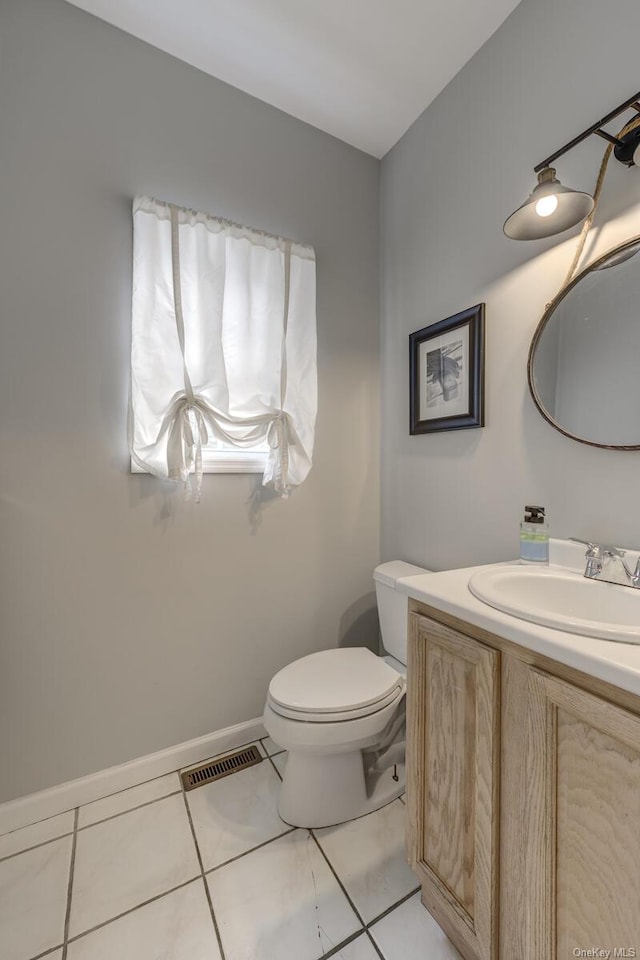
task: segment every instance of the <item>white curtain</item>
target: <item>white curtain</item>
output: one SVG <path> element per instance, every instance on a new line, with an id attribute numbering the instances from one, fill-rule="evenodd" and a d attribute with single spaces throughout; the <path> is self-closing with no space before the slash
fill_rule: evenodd
<path id="1" fill-rule="evenodd" d="M 159 477 L 186 482 L 193 470 L 199 494 L 202 472 L 201 448 L 211 436 L 245 449 L 267 439 L 269 450 L 263 481 L 284 497 L 305 479 L 311 468 L 317 403 L 315 287 L 315 257 L 313 248 L 146 197 L 136 197 L 133 204 L 134 234 L 131 379 L 129 434 L 131 456 L 139 467 Z"/>

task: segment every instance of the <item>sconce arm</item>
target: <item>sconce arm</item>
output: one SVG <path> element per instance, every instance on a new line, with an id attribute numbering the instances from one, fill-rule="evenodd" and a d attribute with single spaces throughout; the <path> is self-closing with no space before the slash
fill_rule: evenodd
<path id="1" fill-rule="evenodd" d="M 612 111 L 596 123 L 591 126 L 558 150 L 534 167 L 534 172 L 538 173 L 543 169 L 552 165 L 555 160 L 566 153 L 589 136 L 593 134 L 597 134 L 617 146 L 621 146 L 624 142 L 604 131 L 601 128 L 629 108 L 634 107 L 640 112 L 640 91 Z"/>

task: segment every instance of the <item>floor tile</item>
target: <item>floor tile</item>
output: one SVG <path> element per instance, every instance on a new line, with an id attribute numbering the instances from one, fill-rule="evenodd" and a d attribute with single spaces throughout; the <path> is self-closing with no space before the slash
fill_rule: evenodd
<path id="1" fill-rule="evenodd" d="M 430 914 L 422 905 L 419 892 L 371 927 L 371 934 L 387 960 L 462 960 L 461 956 Z"/>
<path id="2" fill-rule="evenodd" d="M 277 744 L 269 737 L 261 738 L 260 744 L 261 743 L 265 751 L 268 756 L 272 756 L 282 752 L 283 748 Z"/>
<path id="3" fill-rule="evenodd" d="M 72 837 L 66 837 L 0 862 L 0 939 L 2 960 L 26 960 L 58 945 L 63 942 L 72 842 Z"/>
<path id="4" fill-rule="evenodd" d="M 163 799 L 78 832 L 70 920 L 70 937 L 74 936 L 116 916 L 121 913 L 198 875 L 200 870 L 182 794 Z"/>
<path id="5" fill-rule="evenodd" d="M 220 954 L 202 879 L 193 882 L 102 927 L 69 944 L 66 960 L 151 960 L 219 960 Z"/>
<path id="6" fill-rule="evenodd" d="M 79 828 L 92 824 L 181 790 L 181 784 L 177 773 L 173 773 L 114 794 L 80 807 L 78 824 Z"/>
<path id="7" fill-rule="evenodd" d="M 363 934 L 333 955 L 332 960 L 350 960 L 380 960 L 379 956 L 372 944 L 367 934 Z"/>
<path id="8" fill-rule="evenodd" d="M 277 804 L 281 783 L 269 760 L 260 763 L 227 777 L 188 792 L 187 797 L 205 871 L 248 851 L 262 843 L 284 833 L 291 828 L 278 817 Z"/>
<path id="9" fill-rule="evenodd" d="M 358 930 L 359 922 L 310 834 L 306 831 L 296 830 L 209 874 L 207 878 L 227 960 L 315 960 Z"/>
<path id="10" fill-rule="evenodd" d="M 278 771 L 283 778 L 286 765 L 288 753 L 287 752 L 283 752 L 276 755 L 272 756 L 272 760 Z"/>
<path id="11" fill-rule="evenodd" d="M 364 920 L 368 923 L 418 886 L 418 880 L 405 861 L 405 807 L 397 800 L 371 814 L 338 826 L 314 830 L 316 837 Z"/>
<path id="12" fill-rule="evenodd" d="M 64 813 L 0 836 L 0 859 L 9 856 L 37 845 L 73 832 L 74 826 L 74 811 Z"/>

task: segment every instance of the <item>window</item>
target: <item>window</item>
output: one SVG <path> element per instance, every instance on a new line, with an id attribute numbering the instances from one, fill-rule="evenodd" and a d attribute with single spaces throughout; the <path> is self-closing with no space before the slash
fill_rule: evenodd
<path id="1" fill-rule="evenodd" d="M 186 483 L 193 471 L 198 492 L 203 471 L 263 471 L 263 481 L 283 496 L 305 479 L 311 467 L 317 404 L 315 289 L 315 257 L 313 248 L 143 196 L 134 200 L 134 242 L 130 421 L 129 436 L 133 469 Z"/>
<path id="2" fill-rule="evenodd" d="M 263 441 L 252 448 L 245 450 L 214 439 L 202 447 L 202 473 L 264 473 L 267 464 L 268 450 L 267 442 Z M 140 466 L 132 457 L 131 462 L 131 472 L 136 473 L 146 473 L 150 471 Z M 195 466 L 191 468 L 191 472 L 195 472 Z"/>

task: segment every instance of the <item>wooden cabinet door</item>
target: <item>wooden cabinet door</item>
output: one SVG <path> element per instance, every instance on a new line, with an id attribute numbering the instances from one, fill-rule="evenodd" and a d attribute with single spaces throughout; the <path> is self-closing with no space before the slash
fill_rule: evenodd
<path id="1" fill-rule="evenodd" d="M 527 960 L 563 960 L 577 956 L 640 957 L 640 717 L 559 679 L 532 669 L 528 686 L 527 733 L 525 743 L 528 777 L 526 788 L 528 815 L 526 875 L 529 886 L 530 923 Z M 603 953 L 588 953 L 596 948 Z"/>
<path id="2" fill-rule="evenodd" d="M 497 890 L 499 754 L 499 652 L 413 612 L 410 616 L 408 677 L 407 794 L 409 821 L 407 841 L 409 860 L 422 885 L 422 901 L 468 960 L 494 960 L 497 956 Z"/>

